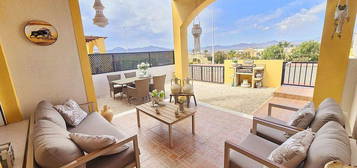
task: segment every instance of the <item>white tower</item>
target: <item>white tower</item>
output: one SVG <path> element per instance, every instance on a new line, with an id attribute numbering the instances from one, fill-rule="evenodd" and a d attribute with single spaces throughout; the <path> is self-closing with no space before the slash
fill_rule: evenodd
<path id="1" fill-rule="evenodd" d="M 201 28 L 200 24 L 193 24 L 192 30 L 192 34 L 194 37 L 194 54 L 200 54 L 201 52 L 200 37 L 202 32 L 202 28 Z"/>

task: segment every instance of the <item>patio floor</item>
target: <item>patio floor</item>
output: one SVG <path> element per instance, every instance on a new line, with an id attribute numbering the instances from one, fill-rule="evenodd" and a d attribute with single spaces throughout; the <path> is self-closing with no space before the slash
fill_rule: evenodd
<path id="1" fill-rule="evenodd" d="M 136 114 L 134 110 L 114 116 L 113 124 L 119 129 L 130 134 L 137 134 L 139 138 L 139 144 L 141 151 L 141 163 L 144 168 L 206 168 L 218 168 L 223 167 L 223 159 L 224 141 L 228 139 L 232 140 L 237 143 L 244 139 L 248 134 L 252 124 L 251 119 L 228 111 L 218 110 L 201 104 L 197 107 L 196 122 L 196 135 L 191 135 L 191 119 L 189 118 L 182 121 L 173 126 L 173 137 L 174 146 L 172 149 L 168 147 L 168 130 L 166 125 L 162 124 L 158 121 L 141 113 L 141 128 L 138 129 L 136 121 Z M 267 114 L 267 103 L 272 102 L 285 104 L 301 108 L 306 101 L 294 100 L 274 97 L 267 102 L 254 113 L 255 115 L 262 116 Z M 286 120 L 291 112 L 284 110 L 274 110 L 273 115 L 281 119 Z"/>

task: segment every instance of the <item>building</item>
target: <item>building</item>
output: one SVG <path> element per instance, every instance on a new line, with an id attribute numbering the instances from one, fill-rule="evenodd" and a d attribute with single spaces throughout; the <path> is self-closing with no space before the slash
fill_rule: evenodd
<path id="1" fill-rule="evenodd" d="M 107 37 L 95 36 L 85 36 L 85 38 L 87 49 L 88 54 L 99 53 L 106 53 L 106 49 L 105 40 Z"/>

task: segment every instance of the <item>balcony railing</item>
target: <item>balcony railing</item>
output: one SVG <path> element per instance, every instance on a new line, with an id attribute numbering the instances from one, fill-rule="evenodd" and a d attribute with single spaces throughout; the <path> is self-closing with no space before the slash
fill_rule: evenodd
<path id="1" fill-rule="evenodd" d="M 224 83 L 224 66 L 222 65 L 206 65 L 196 64 L 193 64 L 189 65 L 189 72 L 190 78 L 194 80 L 201 81 L 216 83 Z"/>
<path id="2" fill-rule="evenodd" d="M 90 62 L 93 76 L 95 74 L 99 74 L 113 72 L 129 70 L 137 69 L 137 65 L 142 62 L 149 63 L 151 67 L 161 66 L 168 65 L 174 65 L 174 51 L 158 51 L 156 52 L 146 52 L 124 53 L 116 53 L 94 54 L 89 54 Z"/>
<path id="3" fill-rule="evenodd" d="M 317 62 L 284 62 L 283 66 L 282 83 L 284 85 L 293 85 L 297 86 L 314 87 L 316 78 L 317 70 L 318 65 Z"/>

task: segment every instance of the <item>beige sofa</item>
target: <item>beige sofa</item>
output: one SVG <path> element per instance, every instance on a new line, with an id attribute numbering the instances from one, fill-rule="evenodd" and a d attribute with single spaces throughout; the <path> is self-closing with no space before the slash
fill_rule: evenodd
<path id="1" fill-rule="evenodd" d="M 76 167 L 99 168 L 105 167 L 108 168 L 117 168 L 140 167 L 138 141 L 136 135 L 129 137 L 115 128 L 112 124 L 108 122 L 97 112 L 91 112 L 78 126 L 74 127 L 67 126 L 61 115 L 54 109 L 52 104 L 46 101 L 42 101 L 38 105 L 34 114 L 31 118 L 31 123 L 30 130 L 28 159 L 34 162 L 28 161 L 27 165 L 34 167 Z M 121 141 L 103 149 L 87 154 L 80 149 L 69 137 L 69 133 L 82 133 L 92 135 L 113 135 Z M 102 156 L 104 154 L 123 145 L 129 146 L 129 148 L 118 154 Z"/>

